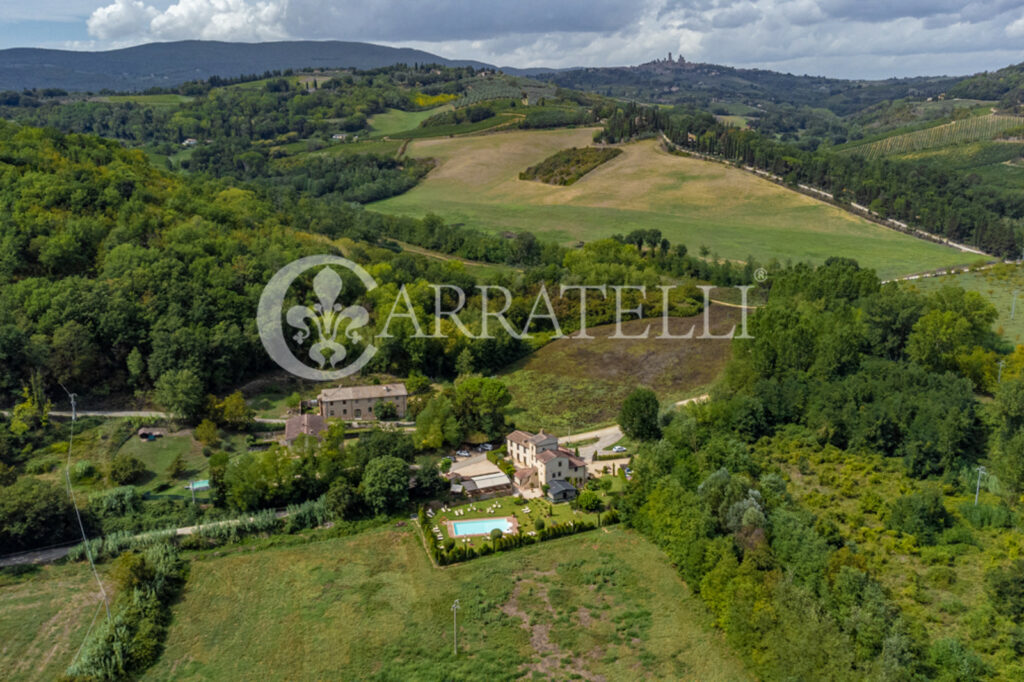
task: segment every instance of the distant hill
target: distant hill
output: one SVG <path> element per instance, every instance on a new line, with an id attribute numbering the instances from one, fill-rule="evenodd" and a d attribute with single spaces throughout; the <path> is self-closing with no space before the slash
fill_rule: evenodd
<path id="1" fill-rule="evenodd" d="M 907 97 L 927 97 L 937 95 L 954 86 L 962 77 L 923 77 L 880 80 L 850 80 L 783 73 L 759 69 L 743 69 L 720 65 L 665 59 L 630 67 L 584 68 L 535 74 L 536 78 L 547 80 L 564 87 L 596 92 L 607 95 L 660 103 L 689 103 L 707 107 L 717 101 L 745 102 L 754 105 L 769 103 L 799 105 L 827 108 L 839 115 L 846 115 L 882 101 Z"/>
<path id="2" fill-rule="evenodd" d="M 205 80 L 212 76 L 230 77 L 290 68 L 321 67 L 348 67 L 367 69 L 401 63 L 436 63 L 449 66 L 495 67 L 472 60 L 450 60 L 421 50 L 389 47 L 359 42 L 325 41 L 301 41 L 258 43 L 233 43 L 210 41 L 180 41 L 148 44 L 110 51 L 94 52 L 25 48 L 0 50 L 0 90 L 20 90 L 26 88 L 59 88 L 70 91 L 98 91 L 104 89 L 123 91 L 144 90 L 155 86 L 166 87 L 193 80 Z"/>
<path id="3" fill-rule="evenodd" d="M 1024 63 L 1008 66 L 993 72 L 985 72 L 963 80 L 950 91 L 951 96 L 963 98 L 995 100 L 1005 100 L 1002 106 L 1010 106 L 1024 100 Z"/>

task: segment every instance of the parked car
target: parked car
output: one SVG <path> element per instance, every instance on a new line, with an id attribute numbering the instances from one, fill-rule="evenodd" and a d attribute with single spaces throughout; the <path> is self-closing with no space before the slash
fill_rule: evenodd
<path id="1" fill-rule="evenodd" d="M 627 451 L 626 447 L 619 445 L 617 445 L 612 448 L 612 452 L 619 453 L 623 453 Z"/>
<path id="2" fill-rule="evenodd" d="M 493 445 L 489 443 L 485 443 L 480 446 L 481 451 L 489 451 L 493 449 Z"/>
<path id="3" fill-rule="evenodd" d="M 456 452 L 456 456 L 461 457 L 468 457 L 470 456 L 470 452 L 466 450 L 459 450 Z"/>

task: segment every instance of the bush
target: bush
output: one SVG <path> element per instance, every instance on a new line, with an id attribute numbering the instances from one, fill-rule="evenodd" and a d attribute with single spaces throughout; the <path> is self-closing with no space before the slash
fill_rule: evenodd
<path id="1" fill-rule="evenodd" d="M 986 590 L 993 607 L 999 613 L 1018 621 L 1024 618 L 1024 559 L 1018 559 L 1006 568 L 994 568 L 988 571 L 985 576 Z"/>
<path id="2" fill-rule="evenodd" d="M 1009 528 L 1013 526 L 1013 512 L 1004 504 L 997 505 L 981 504 L 975 505 L 970 502 L 964 502 L 959 509 L 961 516 L 976 528 Z"/>
<path id="3" fill-rule="evenodd" d="M 154 663 L 159 654 L 169 618 L 170 606 L 184 584 L 187 567 L 172 544 L 164 542 L 148 549 L 143 553 L 128 552 L 118 559 L 111 572 L 120 587 L 113 607 L 114 615 L 111 621 L 101 621 L 87 639 L 78 658 L 67 670 L 66 675 L 72 680 L 110 680 L 131 679 Z"/>
<path id="4" fill-rule="evenodd" d="M 139 479 L 146 469 L 143 463 L 137 458 L 126 453 L 121 453 L 114 457 L 110 465 L 110 478 L 115 482 L 121 485 L 131 484 Z"/>
<path id="5" fill-rule="evenodd" d="M 933 674 L 928 677 L 932 679 L 951 682 L 966 682 L 980 679 L 988 676 L 990 672 L 988 668 L 978 655 L 953 638 L 935 641 L 929 649 L 929 663 L 933 669 Z"/>
<path id="6" fill-rule="evenodd" d="M 576 501 L 577 507 L 583 511 L 592 512 L 597 512 L 601 510 L 603 506 L 600 496 L 592 490 L 584 490 L 578 497 Z"/>
<path id="7" fill-rule="evenodd" d="M 123 486 L 92 495 L 89 502 L 90 510 L 98 516 L 103 517 L 112 517 L 123 516 L 140 511 L 142 499 L 134 487 L 128 486 Z"/>
<path id="8" fill-rule="evenodd" d="M 938 533 L 952 524 L 952 518 L 944 506 L 942 498 L 937 491 L 930 489 L 900 497 L 891 504 L 886 522 L 887 527 L 908 534 L 913 534 L 921 545 L 935 544 Z"/>
<path id="9" fill-rule="evenodd" d="M 375 407 L 375 414 L 379 420 L 388 421 L 397 419 L 398 415 L 398 411 L 395 403 L 391 401 L 387 401 L 379 404 Z"/>
<path id="10" fill-rule="evenodd" d="M 97 472 L 95 467 L 91 461 L 87 460 L 80 460 L 71 465 L 70 476 L 73 482 L 77 482 L 95 476 Z"/>
<path id="11" fill-rule="evenodd" d="M 216 447 L 220 441 L 219 431 L 216 424 L 212 420 L 204 419 L 200 423 L 195 430 L 195 438 L 205 445 L 211 447 Z"/>
<path id="12" fill-rule="evenodd" d="M 503 535 L 503 533 L 500 529 L 496 528 L 491 530 L 490 535 L 491 539 L 494 540 L 500 539 Z"/>

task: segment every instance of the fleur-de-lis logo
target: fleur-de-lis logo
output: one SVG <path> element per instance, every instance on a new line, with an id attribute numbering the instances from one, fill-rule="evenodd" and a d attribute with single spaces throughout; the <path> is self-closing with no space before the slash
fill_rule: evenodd
<path id="1" fill-rule="evenodd" d="M 303 258 L 288 264 L 275 273 L 261 295 L 257 316 L 257 323 L 261 340 L 271 357 L 284 369 L 303 378 L 319 381 L 335 380 L 361 370 L 377 351 L 373 345 L 367 345 L 356 359 L 347 365 L 342 365 L 349 353 L 345 342 L 353 343 L 359 340 L 359 329 L 369 324 L 370 316 L 364 307 L 357 305 L 344 306 L 338 299 L 346 285 L 332 266 L 339 266 L 354 272 L 367 293 L 378 286 L 372 277 L 360 266 L 342 257 L 323 255 Z M 303 273 L 324 265 L 313 279 L 313 292 L 317 301 L 312 305 L 294 305 L 283 314 L 283 302 L 293 282 Z M 283 324 L 285 320 L 295 331 L 290 337 L 302 347 L 311 338 L 314 342 L 306 352 L 316 368 L 297 358 L 289 346 Z"/>
<path id="2" fill-rule="evenodd" d="M 293 337 L 301 346 L 311 334 L 307 320 L 315 327 L 319 339 L 310 347 L 308 354 L 322 369 L 327 361 L 333 369 L 348 353 L 343 344 L 338 342 L 338 337 L 343 321 L 350 320 L 344 335 L 351 341 L 358 341 L 357 329 L 366 325 L 369 321 L 369 315 L 365 308 L 353 305 L 344 308 L 336 300 L 345 286 L 341 278 L 331 267 L 325 267 L 313 278 L 313 290 L 318 300 L 313 306 L 295 305 L 288 310 L 286 317 L 288 324 L 299 330 Z M 325 357 L 324 350 L 330 352 Z"/>

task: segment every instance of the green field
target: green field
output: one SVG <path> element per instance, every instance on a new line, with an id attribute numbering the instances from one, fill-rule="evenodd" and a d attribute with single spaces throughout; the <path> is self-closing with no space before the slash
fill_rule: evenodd
<path id="1" fill-rule="evenodd" d="M 556 433 L 576 432 L 613 422 L 626 396 L 637 386 L 646 386 L 655 391 L 663 402 L 672 402 L 701 393 L 716 379 L 732 354 L 729 340 L 659 339 L 662 321 L 658 319 L 623 322 L 623 335 L 639 335 L 649 323 L 651 338 L 633 340 L 608 338 L 616 332 L 614 324 L 587 329 L 593 339 L 564 338 L 548 344 L 499 374 L 514 398 L 507 414 L 518 428 L 536 431 L 542 427 Z M 722 334 L 739 321 L 740 309 L 713 305 L 709 310 L 711 334 Z M 670 330 L 673 335 L 683 335 L 695 324 L 694 337 L 702 335 L 703 316 L 689 318 L 670 318 Z"/>
<path id="2" fill-rule="evenodd" d="M 390 109 L 386 112 L 374 115 L 369 120 L 371 131 L 371 137 L 382 137 L 409 130 L 418 128 L 422 121 L 440 112 L 451 108 L 450 104 L 426 110 L 409 112 L 396 109 Z"/>
<path id="3" fill-rule="evenodd" d="M 921 279 L 905 282 L 903 286 L 929 293 L 943 286 L 957 286 L 969 291 L 976 291 L 996 307 L 999 316 L 993 325 L 993 329 L 1015 345 L 1024 343 L 1024 267 L 1008 264 L 1002 264 L 992 268 L 965 273 Z M 1014 292 L 1018 292 L 1016 310 L 1013 306 Z"/>
<path id="4" fill-rule="evenodd" d="M 87 564 L 81 563 L 63 566 L 26 567 L 19 569 L 0 569 L 0 677 L 7 682 L 23 680 L 52 680 L 60 678 L 83 642 L 87 630 L 100 602 L 98 588 Z"/>
<path id="5" fill-rule="evenodd" d="M 195 556 L 184 596 L 175 608 L 165 652 L 143 680 L 288 679 L 431 680 L 470 679 L 511 680 L 535 674 L 546 679 L 572 678 L 616 680 L 659 679 L 741 680 L 749 677 L 715 632 L 709 631 L 709 618 L 699 601 L 691 596 L 664 555 L 640 536 L 619 526 L 543 543 L 441 569 L 432 567 L 417 533 L 410 524 L 403 528 L 371 531 L 352 537 L 251 552 L 243 547 L 224 556 Z M 453 656 L 451 604 L 459 598 L 459 656 Z"/>
<path id="6" fill-rule="evenodd" d="M 471 122 L 423 127 L 418 127 L 397 132 L 390 136 L 396 139 L 410 139 L 437 138 L 464 135 L 471 133 L 480 132 L 494 128 L 516 124 L 524 115 L 503 112 L 476 122 Z"/>
<path id="7" fill-rule="evenodd" d="M 112 95 L 103 97 L 98 99 L 106 101 L 117 103 L 131 102 L 142 105 L 172 107 L 192 100 L 192 97 L 175 94 L 156 94 L 148 95 L 140 94 L 136 95 Z"/>
<path id="8" fill-rule="evenodd" d="M 406 152 L 412 156 L 437 158 L 439 165 L 417 187 L 399 196 L 371 204 L 373 210 L 417 217 L 432 211 L 449 221 L 492 232 L 526 231 L 567 244 L 627 233 L 635 229 L 657 228 L 673 243 L 684 243 L 694 252 L 703 244 L 721 258 L 820 262 L 835 254 L 851 257 L 887 276 L 967 262 L 963 255 L 953 249 L 900 234 L 730 166 L 669 154 L 651 140 L 622 146 L 623 154 L 596 169 L 568 188 L 521 180 L 518 173 L 564 148 L 591 144 L 594 128 L 545 131 L 511 131 L 486 135 L 413 141 Z"/>

